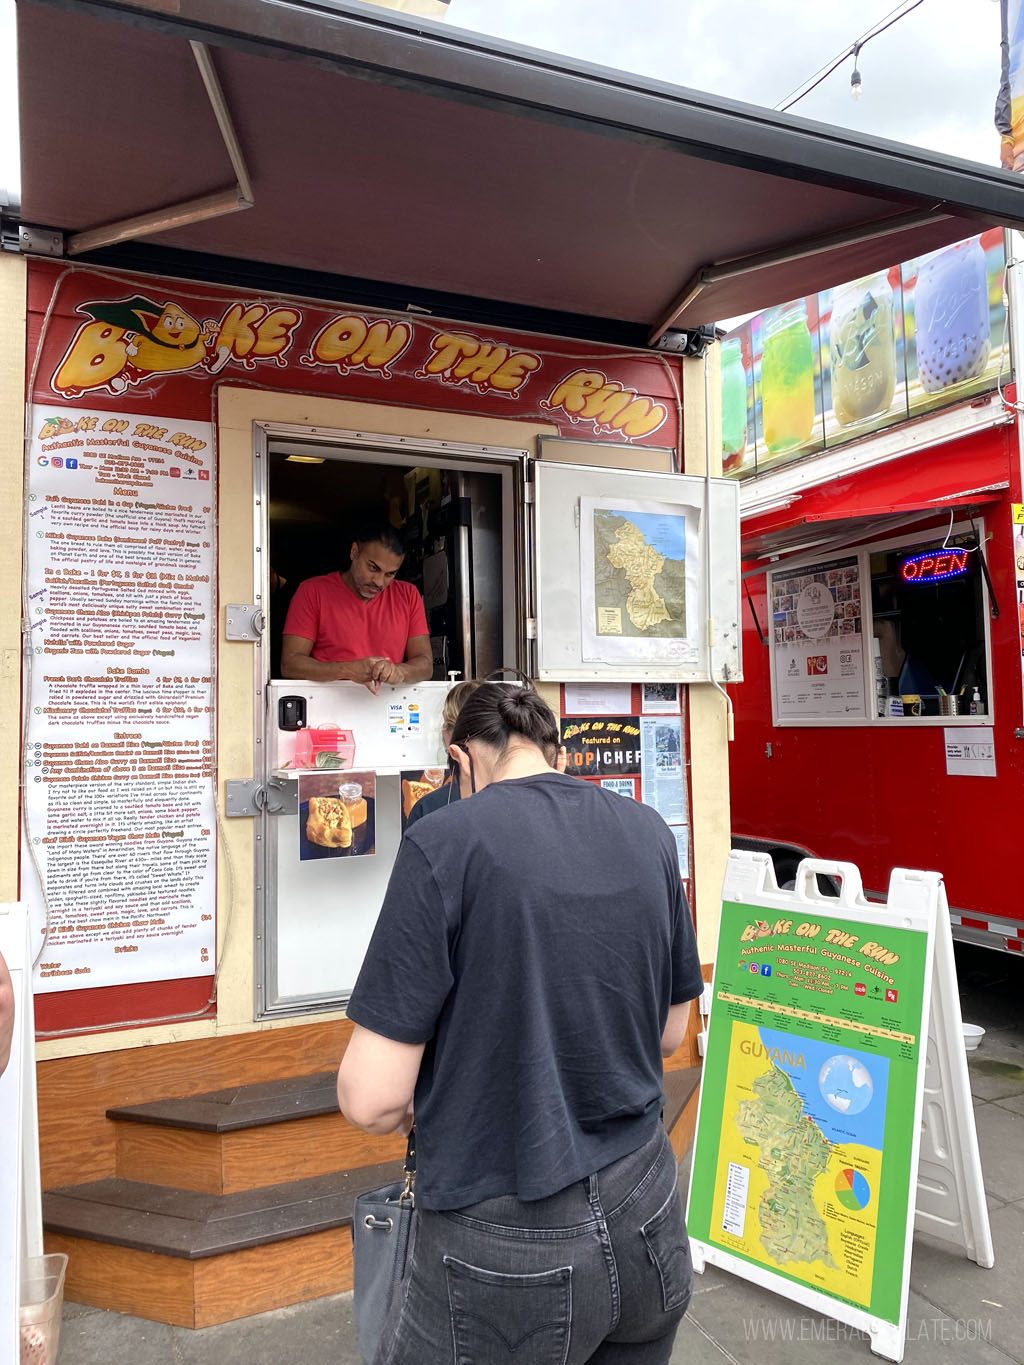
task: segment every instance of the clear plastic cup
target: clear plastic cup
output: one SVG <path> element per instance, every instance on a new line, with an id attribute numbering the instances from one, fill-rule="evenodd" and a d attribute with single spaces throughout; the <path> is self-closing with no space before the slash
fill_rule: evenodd
<path id="1" fill-rule="evenodd" d="M 22 1267 L 19 1312 L 20 1350 L 20 1365 L 55 1365 L 58 1356 L 62 1311 L 64 1281 L 69 1258 L 63 1253 L 53 1253 L 38 1257 L 29 1257 Z"/>

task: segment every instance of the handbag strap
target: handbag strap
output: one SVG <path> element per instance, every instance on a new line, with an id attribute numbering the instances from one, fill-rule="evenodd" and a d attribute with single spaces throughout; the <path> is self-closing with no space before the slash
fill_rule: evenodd
<path id="1" fill-rule="evenodd" d="M 410 1207 L 415 1207 L 414 1183 L 416 1174 L 416 1159 L 415 1126 L 409 1132 L 404 1168 L 405 1174 L 405 1181 L 403 1189 L 398 1198 L 399 1206 L 408 1201 Z"/>

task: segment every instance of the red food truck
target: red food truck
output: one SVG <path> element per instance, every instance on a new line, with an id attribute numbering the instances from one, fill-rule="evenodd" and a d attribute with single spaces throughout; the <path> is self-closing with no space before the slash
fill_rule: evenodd
<path id="1" fill-rule="evenodd" d="M 1024 575 L 1020 440 L 1010 381 L 1009 330 L 1004 298 L 1007 248 L 996 231 L 743 323 L 723 344 L 723 435 L 726 462 L 741 478 L 744 681 L 733 689 L 737 732 L 730 763 L 733 845 L 770 851 L 780 885 L 792 881 L 799 860 L 808 855 L 858 864 L 867 890 L 883 894 L 893 866 L 936 868 L 945 876 L 954 937 L 1008 951 L 1024 950 L 1024 906 L 1012 876 L 1024 754 L 1021 706 Z M 790 392 L 778 376 L 779 336 L 790 328 Z M 793 363 L 806 367 L 803 398 L 794 397 Z M 747 408 L 737 412 L 741 380 Z"/>

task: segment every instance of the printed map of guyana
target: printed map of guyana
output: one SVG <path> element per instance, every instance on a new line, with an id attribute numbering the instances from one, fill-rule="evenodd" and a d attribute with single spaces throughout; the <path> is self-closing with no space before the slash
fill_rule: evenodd
<path id="1" fill-rule="evenodd" d="M 756 1098 L 740 1102 L 735 1123 L 744 1138 L 760 1146 L 759 1167 L 767 1174 L 769 1183 L 758 1208 L 762 1247 L 778 1265 L 790 1261 L 809 1262 L 820 1261 L 830 1268 L 837 1266 L 829 1251 L 825 1224 L 813 1200 L 813 1189 L 816 1178 L 826 1169 L 831 1147 L 814 1121 L 804 1113 L 801 1101 L 787 1073 L 775 1066 L 752 1082 Z"/>
<path id="2" fill-rule="evenodd" d="M 685 589 L 686 565 L 685 517 L 601 509 L 594 512 L 594 572 L 597 634 L 653 638 L 678 638 L 686 636 Z"/>

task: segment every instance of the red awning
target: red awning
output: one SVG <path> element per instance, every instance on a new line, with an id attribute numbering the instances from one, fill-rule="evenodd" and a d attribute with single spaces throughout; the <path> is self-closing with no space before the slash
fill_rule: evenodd
<path id="1" fill-rule="evenodd" d="M 813 465 L 804 467 L 809 476 L 802 485 L 770 502 L 760 511 L 751 508 L 742 521 L 742 557 L 750 572 L 761 572 L 767 562 L 813 551 L 849 547 L 937 519 L 940 515 L 989 507 L 1003 499 L 1009 486 L 1011 448 L 1014 444 L 1013 427 L 999 423 L 918 451 L 895 455 L 879 463 L 812 481 Z M 771 485 L 762 485 L 766 497 Z"/>
<path id="2" fill-rule="evenodd" d="M 968 514 L 999 501 L 1002 494 L 994 489 L 980 494 L 956 494 L 922 503 L 895 503 L 889 506 L 861 510 L 855 515 L 842 508 L 798 518 L 784 527 L 744 540 L 742 554 L 747 567 L 743 577 L 755 576 L 780 561 L 804 555 L 813 550 L 827 554 L 840 549 L 853 548 L 865 541 L 877 539 L 934 520 L 939 513 Z M 759 561 L 756 568 L 749 561 Z M 1008 482 L 1000 486 L 1005 490 Z"/>

